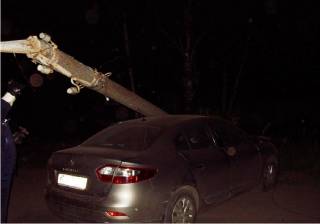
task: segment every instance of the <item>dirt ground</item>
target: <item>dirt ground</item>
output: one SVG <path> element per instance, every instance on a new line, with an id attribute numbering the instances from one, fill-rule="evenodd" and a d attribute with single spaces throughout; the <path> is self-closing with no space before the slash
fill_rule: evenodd
<path id="1" fill-rule="evenodd" d="M 281 177 L 278 185 L 275 190 L 266 193 L 262 191 L 257 187 L 249 191 L 219 205 L 213 206 L 207 206 L 201 209 L 196 222 L 320 222 L 320 186 L 311 178 L 303 174 L 296 174 L 284 173 Z M 14 182 L 9 211 L 9 222 L 30 222 L 34 223 L 57 222 L 62 222 L 48 211 L 44 198 L 44 189 L 46 178 L 45 168 L 43 166 L 35 168 L 20 168 Z"/>

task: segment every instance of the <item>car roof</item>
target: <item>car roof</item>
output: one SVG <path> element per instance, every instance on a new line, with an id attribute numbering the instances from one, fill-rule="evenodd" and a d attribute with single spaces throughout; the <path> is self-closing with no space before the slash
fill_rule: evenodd
<path id="1" fill-rule="evenodd" d="M 163 115 L 161 116 L 153 116 L 140 118 L 126 121 L 122 122 L 119 122 L 119 124 L 126 125 L 126 124 L 131 125 L 143 125 L 164 128 L 175 126 L 186 122 L 195 120 L 212 118 L 215 119 L 220 119 L 217 117 L 213 116 L 193 115 Z"/>

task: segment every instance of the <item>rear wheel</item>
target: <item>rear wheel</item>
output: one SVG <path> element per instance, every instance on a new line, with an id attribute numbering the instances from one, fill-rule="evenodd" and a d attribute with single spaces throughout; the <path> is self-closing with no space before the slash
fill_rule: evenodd
<path id="1" fill-rule="evenodd" d="M 275 156 L 270 156 L 267 160 L 264 167 L 263 172 L 263 180 L 262 185 L 263 191 L 268 191 L 273 188 L 276 184 L 277 183 L 278 171 L 278 164 L 277 160 Z"/>
<path id="2" fill-rule="evenodd" d="M 178 192 L 173 196 L 168 205 L 168 207 L 165 215 L 164 222 L 179 223 L 191 223 L 195 222 L 195 220 L 197 212 L 197 207 L 192 192 L 189 191 L 184 189 L 184 190 Z"/>

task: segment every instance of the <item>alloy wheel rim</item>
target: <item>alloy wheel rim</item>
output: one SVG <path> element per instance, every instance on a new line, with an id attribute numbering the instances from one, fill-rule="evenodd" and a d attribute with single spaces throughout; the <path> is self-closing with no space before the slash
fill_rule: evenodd
<path id="1" fill-rule="evenodd" d="M 172 215 L 172 222 L 175 223 L 192 223 L 194 220 L 194 207 L 193 203 L 189 197 L 180 197 L 176 202 L 173 208 Z"/>
<path id="2" fill-rule="evenodd" d="M 275 176 L 275 165 L 271 163 L 272 164 L 268 164 L 266 168 L 266 181 L 268 184 L 272 184 L 274 182 Z"/>

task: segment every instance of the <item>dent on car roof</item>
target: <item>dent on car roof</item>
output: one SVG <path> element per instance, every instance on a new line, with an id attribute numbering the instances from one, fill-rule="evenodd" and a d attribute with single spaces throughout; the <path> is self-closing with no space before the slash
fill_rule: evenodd
<path id="1" fill-rule="evenodd" d="M 204 118 L 209 118 L 208 116 L 196 115 L 166 115 L 164 116 L 157 116 L 145 117 L 121 122 L 118 124 L 125 125 L 146 125 L 156 127 L 166 127 L 173 126 L 180 123 L 190 120 L 194 120 Z"/>

